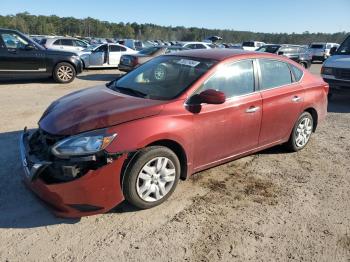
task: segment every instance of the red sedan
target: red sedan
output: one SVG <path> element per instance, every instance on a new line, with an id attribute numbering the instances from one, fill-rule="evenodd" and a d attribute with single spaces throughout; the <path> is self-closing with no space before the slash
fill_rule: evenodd
<path id="1" fill-rule="evenodd" d="M 20 147 L 26 183 L 36 193 L 60 216 L 77 217 L 105 212 L 113 208 L 124 200 L 141 209 L 150 208 L 163 203 L 174 191 L 179 179 L 185 179 L 194 173 L 276 145 L 285 144 L 291 151 L 298 151 L 306 146 L 318 124 L 326 116 L 328 85 L 319 77 L 314 76 L 289 59 L 271 54 L 222 49 L 186 51 L 157 57 L 107 85 L 82 90 L 63 97 L 52 103 L 40 119 L 38 129 L 30 132 L 26 130 L 21 137 Z"/>

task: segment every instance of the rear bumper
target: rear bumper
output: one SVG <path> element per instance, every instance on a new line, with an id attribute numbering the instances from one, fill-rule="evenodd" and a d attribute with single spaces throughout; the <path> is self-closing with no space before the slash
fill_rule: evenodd
<path id="1" fill-rule="evenodd" d="M 74 218 L 107 212 L 108 211 L 123 201 L 124 197 L 122 193 L 120 181 L 120 176 L 126 156 L 124 155 L 110 163 L 96 170 L 90 170 L 84 176 L 72 181 L 53 184 L 47 184 L 44 180 L 40 178 L 40 171 L 51 163 L 38 161 L 28 154 L 28 146 L 27 144 L 28 136 L 25 132 L 20 138 L 21 162 L 24 170 L 24 174 L 23 178 L 26 185 L 50 207 L 55 215 L 62 217 L 67 217 Z"/>

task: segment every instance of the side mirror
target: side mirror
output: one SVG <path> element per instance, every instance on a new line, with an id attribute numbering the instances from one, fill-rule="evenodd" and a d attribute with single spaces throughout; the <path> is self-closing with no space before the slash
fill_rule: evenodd
<path id="1" fill-rule="evenodd" d="M 335 46 L 330 49 L 330 54 L 331 56 L 335 54 L 337 50 L 337 47 Z"/>
<path id="2" fill-rule="evenodd" d="M 27 44 L 26 46 L 25 44 L 24 50 L 27 51 L 31 51 L 37 48 L 34 48 L 36 47 L 31 44 Z"/>
<path id="3" fill-rule="evenodd" d="M 212 104 L 222 104 L 226 101 L 226 97 L 224 93 L 223 92 L 212 89 L 209 89 L 202 92 L 191 97 L 190 101 L 190 104 L 194 104 L 200 105 L 201 103 Z"/>

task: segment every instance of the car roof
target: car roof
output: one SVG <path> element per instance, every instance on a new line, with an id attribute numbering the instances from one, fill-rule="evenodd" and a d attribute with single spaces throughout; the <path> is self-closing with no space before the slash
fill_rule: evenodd
<path id="1" fill-rule="evenodd" d="M 237 56 L 248 54 L 246 55 L 253 54 L 260 54 L 260 52 L 255 52 L 237 49 L 189 49 L 191 50 L 182 51 L 170 54 L 168 55 L 178 55 L 191 57 L 196 58 L 200 58 L 211 59 L 215 60 L 220 61 Z"/>

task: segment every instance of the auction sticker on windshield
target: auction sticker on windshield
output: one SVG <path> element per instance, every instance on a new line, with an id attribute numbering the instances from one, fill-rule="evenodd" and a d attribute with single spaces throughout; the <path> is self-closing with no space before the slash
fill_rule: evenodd
<path id="1" fill-rule="evenodd" d="M 195 67 L 199 64 L 201 63 L 198 61 L 191 60 L 187 59 L 181 59 L 176 63 L 183 65 L 189 66 L 191 67 Z"/>

